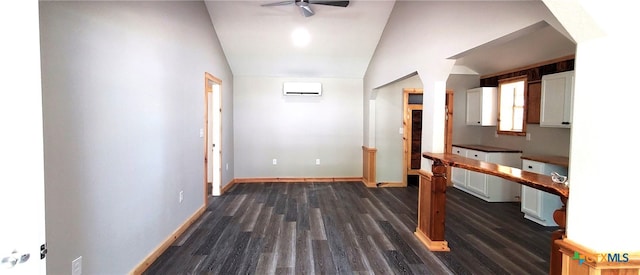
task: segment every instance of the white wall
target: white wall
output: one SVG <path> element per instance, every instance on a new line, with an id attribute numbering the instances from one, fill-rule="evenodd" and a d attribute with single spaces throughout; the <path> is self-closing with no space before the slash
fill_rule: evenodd
<path id="1" fill-rule="evenodd" d="M 387 85 L 376 90 L 375 103 L 376 103 L 375 112 L 375 142 L 377 151 L 376 154 L 376 182 L 402 182 L 403 170 L 403 156 L 404 152 L 403 141 L 403 136 L 398 130 L 403 127 L 403 88 L 422 88 L 422 82 L 418 75 Z"/>
<path id="2" fill-rule="evenodd" d="M 485 127 L 471 126 L 466 126 L 466 91 L 470 88 L 474 88 L 479 86 L 480 79 L 478 75 L 450 75 L 447 81 L 447 88 L 454 91 L 453 125 L 452 144 L 482 144 L 482 134 Z M 491 129 L 495 129 L 495 127 L 490 127 Z"/>
<path id="3" fill-rule="evenodd" d="M 45 274 L 46 261 L 41 261 L 38 257 L 41 245 L 46 241 L 45 228 L 43 129 L 41 78 L 38 0 L 28 1 L 4 2 L 0 3 L 0 35 L 4 41 L 0 51 L 0 120 L 2 134 L 0 136 L 0 185 L 2 189 L 0 193 L 0 209 L 5 209 L 2 213 L 2 225 L 0 229 L 0 248 L 2 261 L 1 274 Z M 8 262 L 8 257 L 15 249 L 21 254 L 31 255 L 31 261 L 11 267 Z"/>
<path id="4" fill-rule="evenodd" d="M 199 137 L 199 130 L 204 124 L 204 72 L 209 72 L 223 80 L 225 112 L 225 140 L 232 140 L 232 128 L 230 124 L 232 77 L 203 2 L 93 2 L 40 2 L 45 156 L 46 229 L 48 247 L 47 268 L 48 274 L 71 274 L 71 261 L 82 255 L 82 269 L 84 274 L 124 274 L 130 271 L 161 243 L 203 204 L 203 139 Z M 233 163 L 233 151 L 224 152 L 226 162 Z M 184 190 L 184 202 L 178 203 L 178 192 Z M 226 179 L 233 178 L 232 171 L 222 176 Z"/>
<path id="5" fill-rule="evenodd" d="M 526 132 L 532 137 L 528 141 L 522 136 L 515 136 L 501 135 L 495 136 L 496 127 L 482 127 L 481 140 L 480 144 L 499 147 L 522 150 L 523 154 L 536 155 L 551 155 L 568 157 L 570 149 L 570 139 L 571 129 L 555 128 L 541 127 L 537 124 L 527 124 Z"/>
<path id="6" fill-rule="evenodd" d="M 640 21 L 637 15 L 638 4 L 625 1 L 602 2 L 598 1 L 548 1 L 543 1 L 558 17 L 577 42 L 575 87 L 571 139 L 569 180 L 571 192 L 567 208 L 567 238 L 596 252 L 623 253 L 640 251 L 640 225 L 635 217 L 640 189 L 634 173 L 639 168 L 634 158 L 640 151 L 634 144 L 638 138 L 628 130 L 633 129 L 637 108 L 637 90 L 627 80 L 637 79 L 636 65 L 640 60 L 637 39 L 633 34 Z"/>
<path id="7" fill-rule="evenodd" d="M 336 78 L 315 78 L 309 79 L 266 77 L 235 77 L 234 83 L 235 178 L 312 177 L 362 177 L 362 170 L 363 110 L 362 79 Z M 283 96 L 282 85 L 286 81 L 322 82 L 322 96 Z M 317 158 L 321 160 L 321 165 L 314 165 Z M 272 165 L 273 158 L 277 159 L 277 165 Z"/>

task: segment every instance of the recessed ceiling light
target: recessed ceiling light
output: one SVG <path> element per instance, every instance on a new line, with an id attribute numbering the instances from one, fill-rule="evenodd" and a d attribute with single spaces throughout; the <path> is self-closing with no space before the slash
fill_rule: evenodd
<path id="1" fill-rule="evenodd" d="M 310 34 L 307 29 L 301 27 L 296 29 L 292 32 L 292 38 L 294 46 L 299 47 L 303 47 L 309 44 L 309 43 L 311 39 Z"/>

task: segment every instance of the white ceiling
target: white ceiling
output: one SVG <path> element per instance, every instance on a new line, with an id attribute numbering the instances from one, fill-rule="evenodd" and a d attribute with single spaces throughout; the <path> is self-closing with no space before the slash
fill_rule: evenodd
<path id="1" fill-rule="evenodd" d="M 576 46 L 574 42 L 570 40 L 547 23 L 542 21 L 500 38 L 451 57 L 449 58 L 457 60 L 455 65 L 467 68 L 469 72 L 484 75 L 507 71 L 545 61 L 575 54 Z"/>
<path id="2" fill-rule="evenodd" d="M 319 5 L 310 5 L 316 15 L 304 18 L 296 5 L 264 7 L 260 5 L 282 0 L 245 1 L 205 1 L 206 5 L 226 56 L 234 75 L 241 76 L 314 77 L 362 78 L 365 72 L 381 36 L 395 2 L 391 0 L 352 0 L 347 8 Z M 569 55 L 575 53 L 575 44 L 545 22 L 541 22 L 504 37 L 451 57 L 456 60 L 456 67 L 463 68 L 466 72 L 484 75 L 495 73 Z M 311 35 L 311 43 L 306 47 L 300 48 L 293 45 L 291 37 L 292 32 L 299 27 L 305 27 Z"/>
<path id="3" fill-rule="evenodd" d="M 321 5 L 310 5 L 316 15 L 304 18 L 296 5 L 262 7 L 261 4 L 276 2 L 282 0 L 262 0 L 258 1 L 207 1 L 206 4 L 214 26 L 234 75 L 245 76 L 326 77 L 363 78 L 394 4 L 394 1 L 374 1 L 352 0 L 347 8 Z M 292 44 L 291 33 L 298 27 L 305 27 L 311 35 L 311 42 L 307 47 L 299 48 Z"/>

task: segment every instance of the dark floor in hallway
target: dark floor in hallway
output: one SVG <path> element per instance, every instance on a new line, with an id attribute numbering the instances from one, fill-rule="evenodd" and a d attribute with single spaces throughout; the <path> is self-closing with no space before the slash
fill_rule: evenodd
<path id="1" fill-rule="evenodd" d="M 207 210 L 192 227 L 161 255 L 145 274 L 352 274 L 356 273 L 383 274 L 547 274 L 551 228 L 545 228 L 523 218 L 518 203 L 488 203 L 453 188 L 447 190 L 446 237 L 452 252 L 430 252 L 414 237 L 417 215 L 417 188 L 414 184 L 406 188 L 367 188 L 359 183 L 251 183 L 238 184 L 222 196 L 211 198 Z"/>

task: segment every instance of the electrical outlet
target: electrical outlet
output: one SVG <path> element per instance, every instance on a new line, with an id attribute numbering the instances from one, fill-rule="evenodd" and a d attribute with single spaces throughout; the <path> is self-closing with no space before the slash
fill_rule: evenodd
<path id="1" fill-rule="evenodd" d="M 71 274 L 74 275 L 81 275 L 82 271 L 82 256 L 81 256 L 76 259 L 72 261 L 72 270 Z"/>
<path id="2" fill-rule="evenodd" d="M 200 128 L 199 133 L 200 138 L 203 138 L 204 136 L 204 129 L 202 128 Z"/>
<path id="3" fill-rule="evenodd" d="M 531 133 L 526 133 L 526 140 L 529 141 L 531 140 Z"/>
<path id="4" fill-rule="evenodd" d="M 316 159 L 315 163 L 316 165 L 320 165 L 320 159 Z"/>
<path id="5" fill-rule="evenodd" d="M 225 170 L 228 170 L 229 169 L 229 165 L 230 164 L 226 163 L 225 168 Z"/>
<path id="6" fill-rule="evenodd" d="M 274 165 L 277 165 L 277 159 L 274 158 L 272 161 L 273 166 Z"/>
<path id="7" fill-rule="evenodd" d="M 182 203 L 183 201 L 183 191 L 180 191 L 179 194 L 179 203 Z"/>

